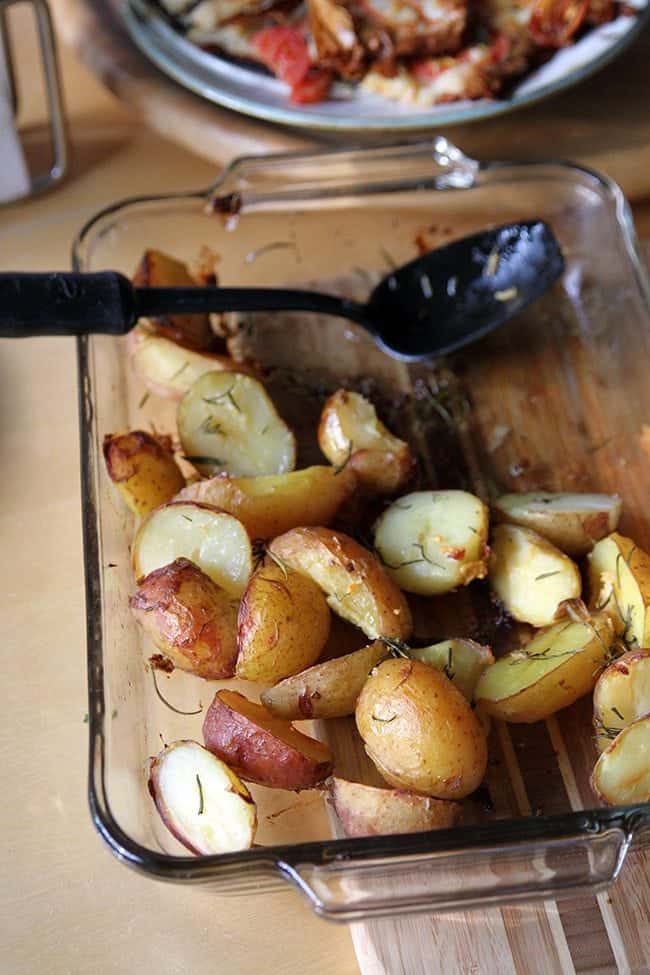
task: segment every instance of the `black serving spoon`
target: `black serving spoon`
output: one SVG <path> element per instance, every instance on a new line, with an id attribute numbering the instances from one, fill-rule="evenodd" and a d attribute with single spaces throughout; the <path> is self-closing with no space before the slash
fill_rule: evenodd
<path id="1" fill-rule="evenodd" d="M 135 325 L 139 317 L 229 311 L 307 311 L 342 317 L 361 324 L 384 351 L 400 359 L 414 361 L 453 352 L 497 328 L 546 291 L 565 268 L 560 246 L 549 227 L 539 220 L 493 228 L 433 250 L 394 270 L 380 281 L 365 304 L 317 292 L 276 288 L 245 288 L 209 287 L 183 288 L 135 288 L 126 277 L 116 272 L 76 273 L 0 273 L 0 336 L 13 337 L 40 335 L 125 334 Z"/>

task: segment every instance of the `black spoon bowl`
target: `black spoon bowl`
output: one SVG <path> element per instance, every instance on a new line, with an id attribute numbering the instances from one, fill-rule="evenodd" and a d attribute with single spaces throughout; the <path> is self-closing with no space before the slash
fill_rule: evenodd
<path id="1" fill-rule="evenodd" d="M 236 311 L 308 311 L 341 317 L 361 324 L 379 346 L 391 356 L 413 362 L 454 352 L 499 327 L 546 291 L 565 269 L 559 244 L 549 227 L 539 220 L 496 227 L 435 249 L 396 269 L 381 280 L 365 304 L 318 292 L 275 288 L 134 288 L 126 277 L 116 272 L 76 273 L 0 273 L 0 337 L 44 335 L 125 334 L 143 317 L 178 314 Z"/>

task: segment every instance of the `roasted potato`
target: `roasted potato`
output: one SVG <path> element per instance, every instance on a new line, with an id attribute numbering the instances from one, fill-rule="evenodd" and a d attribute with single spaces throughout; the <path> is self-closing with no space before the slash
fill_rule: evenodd
<path id="1" fill-rule="evenodd" d="M 217 585 L 193 563 L 182 557 L 169 564 L 155 570 L 146 576 L 129 602 L 134 616 L 159 650 L 172 660 L 175 666 L 208 680 L 224 679 L 234 676 L 237 653 L 237 604 L 229 594 Z"/>
<path id="2" fill-rule="evenodd" d="M 311 579 L 268 559 L 250 578 L 240 604 L 237 628 L 238 651 L 236 669 L 237 677 L 264 684 L 273 684 L 308 667 L 318 659 L 329 637 L 331 614 L 322 591 Z"/>
<path id="3" fill-rule="evenodd" d="M 589 557 L 588 567 L 590 598 L 591 606 L 609 613 L 618 633 L 628 645 L 640 648 L 650 644 L 650 555 L 641 549 L 629 538 L 614 533 L 596 544 Z"/>
<path id="4" fill-rule="evenodd" d="M 177 314 L 160 316 L 145 320 L 155 332 L 186 347 L 201 351 L 208 351 L 216 347 L 217 341 L 207 314 Z M 186 265 L 182 262 L 158 250 L 150 249 L 145 251 L 132 279 L 134 286 L 142 288 L 153 287 L 194 287 L 198 284 L 190 274 Z"/>
<path id="5" fill-rule="evenodd" d="M 211 506 L 194 502 L 170 502 L 154 510 L 140 526 L 132 545 L 132 560 L 135 577 L 138 582 L 154 570 L 169 564 L 178 558 L 183 557 L 190 560 L 231 596 L 241 596 L 252 572 L 252 551 L 250 539 L 244 527 L 236 518 Z"/>
<path id="6" fill-rule="evenodd" d="M 457 799 L 465 797 L 478 788 L 485 773 L 487 762 L 487 747 L 484 731 L 466 699 L 440 671 L 417 660 L 387 659 L 374 669 L 363 688 L 356 707 L 356 723 L 367 753 L 383 777 L 390 785 L 443 799 Z"/>
<path id="7" fill-rule="evenodd" d="M 104 437 L 103 450 L 107 472 L 131 511 L 138 516 L 144 516 L 158 506 L 168 501 L 185 486 L 185 480 L 174 459 L 170 438 L 153 436 L 144 431 L 133 431 L 123 434 L 109 434 Z"/>
<path id="8" fill-rule="evenodd" d="M 531 492 L 519 494 L 505 494 L 498 498 L 492 507 L 496 520 L 518 525 L 534 530 L 564 552 L 574 557 L 583 556 L 593 548 L 594 543 L 616 529 L 621 511 L 621 499 L 616 495 L 596 494 Z"/>
<path id="9" fill-rule="evenodd" d="M 539 627 L 551 624 L 555 618 L 560 603 L 566 600 L 578 598 L 581 593 L 581 578 L 578 568 L 572 560 L 544 538 L 531 530 L 516 525 L 502 524 L 494 528 L 489 563 L 489 577 L 492 587 L 506 609 L 515 619 Z"/>
<path id="10" fill-rule="evenodd" d="M 611 742 L 623 729 L 638 718 L 650 713 L 650 648 L 625 653 L 607 667 L 600 676 L 594 690 L 594 724 L 596 735 L 596 747 L 600 753 L 608 748 Z"/>
<path id="11" fill-rule="evenodd" d="M 542 720 L 575 701 L 592 690 L 601 671 L 606 664 L 615 638 L 611 621 L 605 613 L 598 613 L 585 622 L 563 620 L 541 631 L 524 647 L 511 652 L 483 672 L 475 691 L 475 699 L 481 709 L 495 718 L 512 722 L 530 723 Z"/>
<path id="12" fill-rule="evenodd" d="M 387 508 L 375 525 L 375 550 L 392 578 L 404 590 L 422 595 L 431 595 L 445 593 L 486 575 L 488 512 L 486 506 L 475 496 L 463 491 L 418 491 L 402 497 Z"/>
<path id="13" fill-rule="evenodd" d="M 318 431 L 318 441 L 323 453 L 336 468 L 350 467 L 356 474 L 360 482 L 368 491 L 378 494 L 394 494 L 406 484 L 414 470 L 415 460 L 408 444 L 391 434 L 377 416 L 373 404 L 358 393 L 340 389 L 327 400 L 322 411 Z"/>
<path id="14" fill-rule="evenodd" d="M 149 764 L 148 788 L 163 822 L 172 834 L 193 854 L 204 855 L 234 852 L 250 848 L 253 842 L 257 825 L 256 808 L 249 791 L 233 772 L 217 757 L 194 741 L 180 740 L 167 745 Z"/>
<path id="15" fill-rule="evenodd" d="M 279 475 L 271 475 L 248 478 L 234 478 L 224 474 L 190 484 L 179 493 L 178 499 L 201 501 L 215 506 L 232 514 L 242 522 L 253 539 L 269 539 L 298 526 L 327 525 L 357 488 L 357 478 L 350 469 L 340 471 L 328 466 L 313 466 L 308 468 Z"/>
<path id="16" fill-rule="evenodd" d="M 470 702 L 473 701 L 475 688 L 483 671 L 494 663 L 494 657 L 490 648 L 469 639 L 455 638 L 421 648 L 407 648 L 408 656 L 430 665 L 443 672 Z"/>
<path id="17" fill-rule="evenodd" d="M 388 656 L 390 650 L 382 641 L 376 641 L 368 646 L 343 656 L 324 661 L 282 681 L 275 686 L 263 692 L 261 696 L 262 703 L 274 714 L 285 719 L 296 720 L 342 717 L 354 714 L 356 703 L 367 678 L 373 667 Z"/>
<path id="18" fill-rule="evenodd" d="M 456 802 L 436 799 L 403 790 L 377 788 L 335 777 L 331 777 L 327 784 L 328 795 L 347 837 L 357 837 L 392 834 L 410 833 L 449 828 L 460 824 L 462 816 L 462 806 Z"/>
<path id="19" fill-rule="evenodd" d="M 333 765 L 331 752 L 323 743 L 301 733 L 290 723 L 274 716 L 261 705 L 253 702 L 237 692 L 222 690 L 217 692 L 203 722 L 203 734 L 206 747 L 224 761 L 243 778 L 266 786 L 296 791 L 315 787 L 331 773 Z"/>
<path id="20" fill-rule="evenodd" d="M 611 805 L 619 805 L 650 802 L 650 714 L 646 714 L 624 728 L 599 757 L 591 777 L 591 786 L 600 799 Z"/>
<path id="21" fill-rule="evenodd" d="M 412 629 L 412 620 L 410 610 L 403 595 L 373 555 L 347 535 L 321 527 L 305 527 L 294 529 L 274 539 L 270 546 L 271 553 L 289 567 L 310 576 L 325 593 L 330 608 L 344 619 L 356 625 L 371 639 L 382 637 L 403 641 L 409 637 Z"/>
<path id="22" fill-rule="evenodd" d="M 177 417 L 179 435 L 186 457 L 203 474 L 214 475 L 224 471 L 236 477 L 282 474 L 292 471 L 295 465 L 296 450 L 295 437 L 280 417 L 261 383 L 252 377 L 233 372 L 213 371 L 199 377 L 183 398 L 178 408 Z"/>

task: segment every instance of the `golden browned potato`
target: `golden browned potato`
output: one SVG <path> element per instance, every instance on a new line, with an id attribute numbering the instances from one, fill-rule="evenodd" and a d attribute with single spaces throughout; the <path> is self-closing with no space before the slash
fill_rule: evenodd
<path id="1" fill-rule="evenodd" d="M 216 338 L 210 326 L 208 314 L 177 314 L 157 316 L 146 320 L 157 333 L 180 344 L 193 349 L 207 351 L 216 347 Z M 198 284 L 190 274 L 186 265 L 182 262 L 158 250 L 150 249 L 145 251 L 133 277 L 133 284 L 137 287 L 194 287 Z"/>
<path id="2" fill-rule="evenodd" d="M 505 494 L 498 498 L 492 507 L 496 520 L 519 525 L 534 530 L 564 552 L 574 557 L 583 556 L 593 548 L 594 543 L 616 529 L 621 511 L 621 499 L 616 495 L 597 494 L 532 492 Z"/>
<path id="3" fill-rule="evenodd" d="M 213 371 L 200 376 L 188 391 L 179 405 L 177 415 L 179 436 L 187 457 L 202 474 L 211 475 L 226 472 L 236 477 L 282 474 L 292 471 L 295 465 L 296 447 L 294 435 L 281 418 L 261 383 L 252 377 L 235 372 Z"/>
<path id="4" fill-rule="evenodd" d="M 324 661 L 282 681 L 261 694 L 262 703 L 274 714 L 288 720 L 297 720 L 342 717 L 354 714 L 357 701 L 366 680 L 373 667 L 388 656 L 390 650 L 382 641 L 376 641 L 368 646 L 343 656 Z"/>
<path id="5" fill-rule="evenodd" d="M 481 674 L 494 663 L 494 657 L 490 648 L 469 639 L 455 638 L 420 648 L 407 648 L 408 656 L 433 666 L 444 673 L 470 702 L 474 700 L 474 693 Z"/>
<path id="6" fill-rule="evenodd" d="M 527 645 L 501 658 L 482 674 L 475 691 L 475 698 L 479 707 L 493 717 L 512 722 L 530 723 L 544 719 L 575 701 L 592 690 L 600 672 L 606 664 L 615 638 L 611 621 L 605 613 L 598 613 L 585 622 L 563 620 L 537 633 Z"/>
<path id="7" fill-rule="evenodd" d="M 351 497 L 357 486 L 356 475 L 347 468 L 339 472 L 331 466 L 313 466 L 308 468 L 279 475 L 270 475 L 247 478 L 236 478 L 223 474 L 196 482 L 183 489 L 178 496 L 179 500 L 195 500 L 213 505 L 232 514 L 242 522 L 253 539 L 274 537 L 298 526 L 327 525 L 346 501 Z"/>
<path id="8" fill-rule="evenodd" d="M 415 460 L 409 445 L 392 434 L 377 417 L 374 406 L 361 394 L 341 389 L 327 399 L 322 412 L 318 432 L 319 445 L 327 458 L 335 467 L 349 466 L 357 475 L 361 484 L 371 492 L 379 494 L 392 494 L 404 487 L 414 470 Z"/>
<path id="9" fill-rule="evenodd" d="M 591 786 L 600 799 L 611 805 L 620 805 L 650 802 L 650 714 L 646 714 L 623 729 L 598 759 L 591 778 Z"/>
<path id="10" fill-rule="evenodd" d="M 312 580 L 268 559 L 251 577 L 242 598 L 238 619 L 238 649 L 236 672 L 238 677 L 264 684 L 273 684 L 308 667 L 318 659 L 329 637 L 331 614 L 322 591 Z"/>
<path id="11" fill-rule="evenodd" d="M 464 491 L 449 490 L 445 491 L 418 491 L 400 498 L 387 508 L 375 525 L 375 550 L 391 576 L 402 589 L 422 595 L 442 594 L 469 583 L 476 578 L 483 578 L 487 573 L 488 510 L 480 499 Z"/>
<path id="12" fill-rule="evenodd" d="M 334 777 L 327 782 L 329 797 L 347 837 L 357 837 L 420 832 L 453 827 L 460 824 L 462 817 L 462 806 L 456 802 L 436 799 L 403 790 L 377 788 Z"/>
<path id="13" fill-rule="evenodd" d="M 155 570 L 145 577 L 130 601 L 131 610 L 158 649 L 178 667 L 210 681 L 234 676 L 237 653 L 237 603 L 193 563 L 183 557 L 170 564 Z"/>
<path id="14" fill-rule="evenodd" d="M 457 799 L 465 797 L 478 788 L 485 773 L 487 762 L 487 748 L 485 734 L 468 701 L 440 671 L 420 661 L 388 658 L 374 669 L 363 688 L 356 707 L 356 723 L 367 753 L 383 777 L 390 785 L 443 799 Z"/>
<path id="15" fill-rule="evenodd" d="M 630 539 L 616 532 L 596 544 L 589 557 L 588 566 L 590 598 L 590 606 L 603 610 L 611 616 L 618 634 L 622 636 L 626 643 L 635 647 L 650 645 L 650 556 Z"/>
<path id="16" fill-rule="evenodd" d="M 349 536 L 321 527 L 306 527 L 290 530 L 272 541 L 270 551 L 289 567 L 309 576 L 325 592 L 329 606 L 338 615 L 359 627 L 371 639 L 382 637 L 403 641 L 409 637 L 412 630 L 412 620 L 410 610 L 403 595 L 374 556 Z"/>
<path id="17" fill-rule="evenodd" d="M 594 724 L 596 735 L 596 747 L 600 753 L 608 748 L 612 740 L 628 725 L 643 715 L 650 713 L 650 649 L 641 649 L 625 653 L 607 667 L 600 676 L 594 690 Z"/>
<path id="18" fill-rule="evenodd" d="M 539 627 L 551 624 L 555 618 L 560 603 L 566 600 L 578 598 L 581 592 L 581 579 L 579 570 L 570 558 L 537 533 L 517 525 L 501 524 L 494 529 L 489 564 L 489 577 L 492 587 L 506 609 L 515 619 Z"/>
<path id="19" fill-rule="evenodd" d="M 289 722 L 273 716 L 262 705 L 252 702 L 238 692 L 223 690 L 217 692 L 204 720 L 203 734 L 206 747 L 245 780 L 271 787 L 297 791 L 315 787 L 331 773 L 333 765 L 331 751 L 321 742 L 301 733 Z"/>
<path id="20" fill-rule="evenodd" d="M 185 486 L 185 480 L 174 459 L 170 437 L 155 437 L 145 431 L 132 431 L 127 433 L 106 435 L 103 442 L 103 451 L 108 474 L 132 512 L 143 517 L 159 505 L 168 501 Z"/>

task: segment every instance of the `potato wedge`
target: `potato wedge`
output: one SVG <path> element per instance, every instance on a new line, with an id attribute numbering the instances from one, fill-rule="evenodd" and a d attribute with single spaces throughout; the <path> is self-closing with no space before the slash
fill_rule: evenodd
<path id="1" fill-rule="evenodd" d="M 611 616 L 618 634 L 632 647 L 650 646 L 650 555 L 641 549 L 630 538 L 614 533 L 596 544 L 589 557 L 588 566 L 590 605 L 606 612 Z"/>
<path id="2" fill-rule="evenodd" d="M 210 326 L 209 314 L 177 314 L 160 316 L 144 320 L 157 333 L 188 348 L 207 351 L 214 348 L 217 344 L 216 337 Z M 184 263 L 158 250 L 150 249 L 145 251 L 132 279 L 136 287 L 194 287 L 198 285 Z"/>
<path id="3" fill-rule="evenodd" d="M 309 576 L 325 592 L 328 604 L 333 611 L 358 627 L 371 639 L 382 637 L 405 641 L 411 634 L 412 622 L 410 610 L 403 595 L 374 556 L 346 534 L 319 527 L 305 527 L 294 529 L 274 539 L 269 550 L 287 566 Z"/>
<path id="4" fill-rule="evenodd" d="M 605 613 L 598 613 L 586 622 L 561 621 L 541 631 L 523 648 L 513 651 L 485 670 L 475 690 L 475 698 L 478 706 L 489 715 L 505 721 L 527 723 L 543 720 L 592 690 L 600 673 L 606 664 L 615 638 L 611 621 Z"/>
<path id="5" fill-rule="evenodd" d="M 384 661 L 375 668 L 364 685 L 356 707 L 356 723 L 367 753 L 383 777 L 390 785 L 443 799 L 458 799 L 467 796 L 480 785 L 487 766 L 487 747 L 484 731 L 466 699 L 440 671 L 419 661 L 392 658 Z"/>
<path id="6" fill-rule="evenodd" d="M 175 666 L 208 680 L 226 679 L 234 676 L 237 653 L 237 602 L 194 564 L 185 558 L 181 558 L 148 574 L 130 600 L 132 613 L 159 650 L 172 660 Z"/>
<path id="7" fill-rule="evenodd" d="M 186 456 L 202 474 L 211 475 L 226 472 L 236 477 L 282 474 L 292 471 L 295 465 L 296 450 L 295 437 L 280 417 L 261 383 L 251 377 L 234 372 L 213 371 L 202 375 L 190 388 L 179 405 L 177 415 L 178 431 Z"/>
<path id="8" fill-rule="evenodd" d="M 270 787 L 297 791 L 315 787 L 331 773 L 333 765 L 331 752 L 323 743 L 301 733 L 289 722 L 275 717 L 262 706 L 233 691 L 222 690 L 217 692 L 203 722 L 203 734 L 206 747 L 224 761 L 244 779 Z"/>
<path id="9" fill-rule="evenodd" d="M 422 595 L 431 595 L 445 593 L 487 575 L 487 556 L 488 512 L 486 506 L 475 496 L 463 491 L 416 491 L 399 499 L 387 508 L 375 525 L 375 550 L 392 578 L 404 590 Z"/>
<path id="10" fill-rule="evenodd" d="M 624 728 L 599 757 L 591 777 L 591 784 L 594 791 L 601 800 L 611 805 L 620 805 L 650 802 L 650 713 Z"/>
<path id="11" fill-rule="evenodd" d="M 588 553 L 596 542 L 615 530 L 621 513 L 621 499 L 616 495 L 597 494 L 531 492 L 518 494 L 514 493 L 501 495 L 492 506 L 496 520 L 518 525 L 534 530 L 568 555 L 579 557 Z"/>
<path id="12" fill-rule="evenodd" d="M 217 757 L 194 741 L 180 740 L 167 745 L 149 764 L 148 785 L 149 791 L 165 826 L 188 850 L 198 855 L 220 854 L 247 849 L 252 846 L 257 825 L 256 808 L 249 791 L 233 772 Z"/>
<path id="13" fill-rule="evenodd" d="M 327 399 L 322 411 L 318 431 L 318 442 L 325 456 L 336 468 L 350 467 L 357 475 L 360 482 L 367 490 L 377 494 L 393 494 L 402 489 L 411 476 L 415 467 L 415 459 L 408 444 L 390 433 L 377 416 L 373 404 L 363 396 L 355 392 L 341 389 Z"/>
<path id="14" fill-rule="evenodd" d="M 240 604 L 237 628 L 238 651 L 236 669 L 237 677 L 264 684 L 274 684 L 308 667 L 318 659 L 329 637 L 331 614 L 322 591 L 309 577 L 268 560 L 251 576 Z"/>
<path id="15" fill-rule="evenodd" d="M 251 542 L 245 528 L 236 518 L 211 506 L 194 502 L 170 502 L 154 510 L 138 529 L 132 548 L 132 560 L 135 577 L 138 582 L 154 570 L 169 564 L 178 558 L 183 557 L 190 560 L 231 596 L 239 596 L 243 593 L 253 569 Z"/>
<path id="16" fill-rule="evenodd" d="M 327 525 L 357 488 L 357 479 L 353 472 L 347 468 L 337 473 L 335 468 L 328 466 L 313 466 L 308 468 L 279 475 L 271 475 L 248 478 L 234 478 L 223 474 L 189 485 L 180 492 L 178 499 L 195 500 L 211 504 L 234 515 L 243 523 L 253 539 L 266 539 L 275 537 L 295 527 Z"/>
<path id="17" fill-rule="evenodd" d="M 319 719 L 341 717 L 353 714 L 360 693 L 373 667 L 389 655 L 389 648 L 379 640 L 368 646 L 343 656 L 324 661 L 282 681 L 262 693 L 261 698 L 263 704 L 275 715 L 290 720 Z"/>
<path id="18" fill-rule="evenodd" d="M 607 667 L 600 676 L 594 690 L 594 726 L 596 734 L 596 747 L 600 753 L 608 748 L 612 740 L 626 727 L 641 716 L 650 713 L 650 648 L 625 653 Z"/>
<path id="19" fill-rule="evenodd" d="M 421 832 L 452 827 L 460 824 L 462 817 L 462 806 L 456 802 L 437 799 L 402 790 L 377 788 L 334 777 L 327 782 L 328 795 L 347 837 L 356 837 Z"/>
<path id="20" fill-rule="evenodd" d="M 185 486 L 185 479 L 174 459 L 170 438 L 155 437 L 145 431 L 133 431 L 123 434 L 109 434 L 104 437 L 103 450 L 107 471 L 130 510 L 138 516 L 144 516 L 158 506 L 168 501 Z"/>
<path id="21" fill-rule="evenodd" d="M 470 702 L 474 700 L 474 694 L 479 678 L 486 668 L 494 664 L 494 657 L 490 648 L 469 639 L 455 638 L 421 648 L 408 648 L 406 651 L 409 657 L 430 665 L 443 672 Z"/>
<path id="22" fill-rule="evenodd" d="M 579 597 L 581 592 L 581 578 L 578 568 L 572 560 L 544 538 L 531 530 L 516 525 L 500 524 L 494 528 L 489 563 L 489 577 L 492 587 L 506 609 L 515 619 L 539 627 L 551 624 L 561 602 Z"/>

